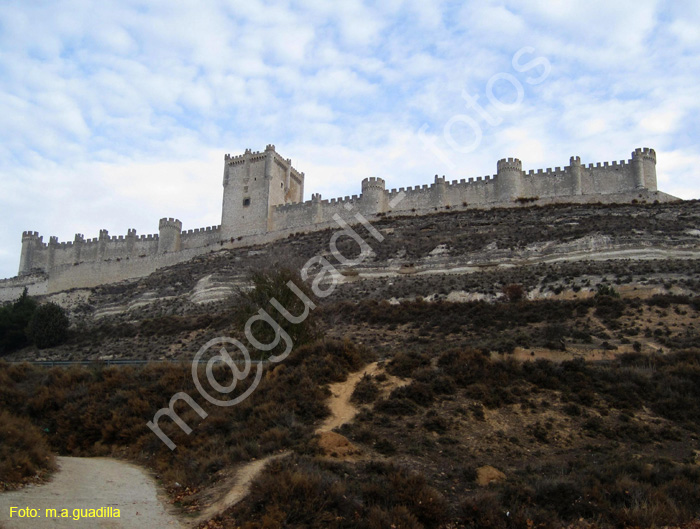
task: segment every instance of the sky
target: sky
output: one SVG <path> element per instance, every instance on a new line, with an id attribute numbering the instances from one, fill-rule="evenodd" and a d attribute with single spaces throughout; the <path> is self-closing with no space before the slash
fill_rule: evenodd
<path id="1" fill-rule="evenodd" d="M 384 177 L 389 188 L 432 183 L 435 173 L 456 179 L 495 174 L 498 158 L 520 157 L 526 170 L 568 165 L 570 156 L 579 155 L 584 163 L 629 159 L 635 147 L 655 147 L 660 190 L 685 199 L 700 198 L 700 111 L 700 14 L 695 1 L 611 0 L 445 1 L 438 0 L 324 1 L 200 0 L 2 1 L 0 9 L 0 278 L 17 275 L 23 230 L 72 242 L 75 233 L 97 238 L 100 228 L 121 236 L 134 227 L 139 234 L 158 233 L 158 218 L 177 217 L 186 229 L 221 224 L 223 155 L 262 150 L 270 143 L 306 175 L 305 200 L 317 192 L 328 198 L 359 193 L 363 177 Z"/>

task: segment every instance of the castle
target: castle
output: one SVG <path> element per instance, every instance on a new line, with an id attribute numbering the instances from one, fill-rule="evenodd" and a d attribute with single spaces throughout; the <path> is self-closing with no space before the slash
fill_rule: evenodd
<path id="1" fill-rule="evenodd" d="M 652 148 L 635 149 L 630 160 L 583 165 L 577 156 L 571 157 L 569 167 L 524 172 L 520 159 L 508 158 L 497 162 L 497 175 L 449 181 L 435 175 L 434 184 L 387 190 L 383 178 L 365 178 L 361 185 L 361 194 L 327 200 L 313 193 L 310 200 L 304 202 L 304 173 L 296 170 L 290 160 L 279 155 L 272 144 L 262 152 L 252 152 L 249 148 L 240 156 L 224 155 L 222 225 L 184 231 L 180 220 L 169 218 L 159 220 L 159 234 L 137 235 L 135 230 L 129 230 L 125 236 L 111 237 L 106 230 L 101 230 L 98 238 L 86 239 L 78 233 L 72 242 L 60 242 L 53 235 L 46 244 L 37 232 L 24 231 L 18 277 L 0 281 L 0 300 L 10 299 L 27 286 L 32 294 L 49 293 L 76 287 L 89 287 L 130 278 L 148 275 L 158 268 L 178 263 L 214 249 L 262 244 L 298 232 L 317 230 L 335 226 L 334 215 L 349 218 L 349 211 L 359 212 L 368 218 L 389 214 L 417 215 L 453 208 L 478 207 L 514 207 L 526 204 L 652 201 L 666 201 L 674 198 L 657 191 L 656 154 Z"/>

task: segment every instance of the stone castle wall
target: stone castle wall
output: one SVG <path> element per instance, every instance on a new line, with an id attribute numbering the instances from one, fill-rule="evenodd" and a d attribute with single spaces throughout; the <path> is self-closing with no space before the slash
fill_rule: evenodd
<path id="1" fill-rule="evenodd" d="M 628 161 L 583 165 L 578 157 L 571 157 L 568 167 L 524 172 L 520 160 L 509 158 L 498 161 L 496 175 L 450 181 L 436 175 L 433 184 L 387 190 L 382 178 L 367 178 L 362 181 L 361 194 L 327 200 L 316 194 L 302 203 L 304 175 L 292 167 L 291 160 L 282 158 L 271 144 L 262 152 L 247 151 L 241 156 L 225 156 L 222 225 L 183 231 L 181 221 L 171 218 L 160 219 L 158 234 L 139 235 L 132 229 L 125 235 L 114 237 L 102 229 L 98 238 L 86 239 L 79 233 L 72 242 L 60 242 L 52 236 L 47 244 L 37 232 L 23 232 L 19 278 L 0 281 L 0 301 L 10 299 L 22 285 L 30 285 L 35 293 L 48 293 L 76 287 L 88 287 L 147 275 L 161 267 L 179 263 L 202 253 L 228 247 L 262 244 L 293 233 L 313 231 L 335 226 L 334 215 L 351 221 L 358 211 L 367 217 L 388 214 L 422 214 L 457 207 L 514 207 L 522 204 L 563 202 L 587 203 L 631 200 L 634 193 L 641 191 L 657 193 L 656 156 L 652 149 L 636 149 Z"/>
<path id="2" fill-rule="evenodd" d="M 380 178 L 369 178 L 362 181 L 362 194 L 327 200 L 316 194 L 309 201 L 272 207 L 271 214 L 272 231 L 331 223 L 335 214 L 347 216 L 346 204 L 367 216 L 390 212 L 426 212 L 462 206 L 482 207 L 504 205 L 520 199 L 527 202 L 560 197 L 583 197 L 578 202 L 598 202 L 601 196 L 624 194 L 640 189 L 656 192 L 655 154 L 649 149 L 638 149 L 631 160 L 582 165 L 578 157 L 572 157 L 570 166 L 523 172 L 520 160 L 512 158 L 499 161 L 497 174 L 480 177 L 450 181 L 436 175 L 433 184 L 386 190 L 384 180 Z M 635 172 L 634 159 L 638 156 L 653 156 L 654 167 L 644 167 L 641 179 Z M 400 201 L 394 202 L 399 195 L 404 196 Z"/>

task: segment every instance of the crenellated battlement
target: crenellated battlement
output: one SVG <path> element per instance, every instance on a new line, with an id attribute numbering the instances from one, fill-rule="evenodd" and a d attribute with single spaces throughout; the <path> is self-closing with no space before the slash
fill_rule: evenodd
<path id="1" fill-rule="evenodd" d="M 522 163 L 520 159 L 514 158 L 505 158 L 497 161 L 497 171 L 499 172 L 511 170 L 518 171 L 522 171 Z"/>
<path id="2" fill-rule="evenodd" d="M 227 154 L 224 156 L 225 164 L 230 166 L 243 164 L 247 162 L 264 161 L 266 157 L 265 152 L 261 151 L 257 151 L 253 152 L 250 148 L 246 148 L 243 154 L 234 156 Z"/>
<path id="3" fill-rule="evenodd" d="M 299 171 L 293 167 L 291 158 L 285 158 L 275 151 L 275 145 L 269 143 L 264 151 L 257 151 L 253 152 L 250 148 L 245 149 L 244 154 L 233 156 L 226 154 L 224 156 L 225 167 L 243 165 L 246 163 L 265 163 L 269 152 L 276 164 L 285 170 L 289 169 L 292 177 L 299 181 L 303 181 L 304 173 Z"/>
<path id="4" fill-rule="evenodd" d="M 363 185 L 364 184 L 375 183 L 379 183 L 383 184 L 385 183 L 384 179 L 377 177 L 368 177 L 362 180 Z"/>
<path id="5" fill-rule="evenodd" d="M 604 162 L 590 163 L 586 166 L 581 166 L 589 169 L 602 168 L 625 168 L 629 166 L 632 160 L 624 161 L 626 160 L 619 160 L 621 161 Z"/>
<path id="6" fill-rule="evenodd" d="M 638 158 L 646 159 L 652 161 L 656 164 L 656 154 L 654 149 L 650 148 L 637 148 L 632 154 L 632 158 Z"/>
<path id="7" fill-rule="evenodd" d="M 41 239 L 38 232 L 34 231 L 24 231 L 22 235 L 22 241 L 28 240 Z"/>
<path id="8" fill-rule="evenodd" d="M 182 232 L 183 237 L 187 235 L 206 234 L 216 233 L 221 230 L 221 224 L 216 226 L 212 226 L 203 228 L 191 229 Z"/>
<path id="9" fill-rule="evenodd" d="M 180 220 L 172 218 L 163 218 L 159 220 L 159 230 L 167 229 L 170 228 L 178 230 L 182 230 L 182 223 Z"/>
<path id="10" fill-rule="evenodd" d="M 385 180 L 381 178 L 375 177 L 370 177 L 362 180 L 361 185 L 363 191 L 367 189 L 385 189 Z"/>

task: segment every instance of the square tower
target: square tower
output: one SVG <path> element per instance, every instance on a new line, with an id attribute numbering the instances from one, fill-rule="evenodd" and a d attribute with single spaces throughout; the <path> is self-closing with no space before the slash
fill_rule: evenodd
<path id="1" fill-rule="evenodd" d="M 272 226 L 272 208 L 279 205 L 303 202 L 304 173 L 300 173 L 293 168 L 290 159 L 285 159 L 276 153 L 274 145 L 268 145 L 264 152 L 252 152 L 248 149 L 240 156 L 225 155 L 225 161 L 223 185 L 224 187 L 221 230 L 223 240 L 245 236 L 261 234 L 278 229 L 283 229 L 285 226 Z"/>

